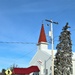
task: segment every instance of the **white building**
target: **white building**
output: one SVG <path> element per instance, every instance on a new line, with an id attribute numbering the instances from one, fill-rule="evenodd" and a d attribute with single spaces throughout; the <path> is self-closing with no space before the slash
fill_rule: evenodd
<path id="1" fill-rule="evenodd" d="M 39 38 L 37 46 L 37 51 L 33 58 L 32 59 L 30 63 L 30 66 L 38 66 L 39 70 L 40 70 L 39 75 L 52 75 L 51 67 L 52 65 L 51 66 L 52 62 L 51 55 L 51 50 L 48 49 L 48 43 L 47 42 L 45 33 L 43 23 L 42 26 Z M 75 72 L 75 54 L 74 52 L 73 59 L 73 75 L 75 75 L 74 70 Z M 56 50 L 54 50 L 54 55 L 56 52 Z M 34 75 L 36 74 L 35 72 Z M 37 72 L 37 74 L 38 74 L 38 73 Z"/>

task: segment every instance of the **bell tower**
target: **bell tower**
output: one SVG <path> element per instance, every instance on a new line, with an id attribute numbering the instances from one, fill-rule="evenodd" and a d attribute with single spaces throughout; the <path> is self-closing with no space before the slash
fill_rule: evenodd
<path id="1" fill-rule="evenodd" d="M 38 42 L 37 46 L 38 44 L 38 50 L 47 50 L 48 48 L 48 46 L 46 36 L 44 28 L 44 27 L 43 23 L 42 25 L 39 38 Z"/>

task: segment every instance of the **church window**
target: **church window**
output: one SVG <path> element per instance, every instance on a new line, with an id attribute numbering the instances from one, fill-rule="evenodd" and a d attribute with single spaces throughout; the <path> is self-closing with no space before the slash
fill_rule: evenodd
<path id="1" fill-rule="evenodd" d="M 48 74 L 48 69 L 46 69 L 46 74 Z"/>

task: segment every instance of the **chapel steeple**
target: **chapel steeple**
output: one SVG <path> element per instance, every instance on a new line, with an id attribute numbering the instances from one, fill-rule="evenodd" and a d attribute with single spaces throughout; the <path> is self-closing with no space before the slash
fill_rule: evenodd
<path id="1" fill-rule="evenodd" d="M 39 38 L 38 42 L 37 46 L 38 44 L 38 49 L 41 50 L 47 50 L 48 48 L 48 46 L 46 36 L 44 28 L 44 24 L 42 24 L 42 25 Z"/>
<path id="2" fill-rule="evenodd" d="M 45 32 L 43 23 L 42 25 L 39 38 L 38 43 L 45 42 L 47 42 Z"/>

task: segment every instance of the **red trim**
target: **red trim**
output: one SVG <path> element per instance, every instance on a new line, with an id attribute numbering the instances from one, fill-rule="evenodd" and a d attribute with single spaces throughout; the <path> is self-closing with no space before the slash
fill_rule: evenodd
<path id="1" fill-rule="evenodd" d="M 43 42 L 47 42 L 45 32 L 43 23 L 41 29 L 39 39 L 38 43 Z"/>
<path id="2" fill-rule="evenodd" d="M 29 74 L 33 72 L 39 72 L 40 71 L 38 67 L 36 66 L 30 66 L 32 67 L 24 68 L 14 68 L 12 72 L 14 74 Z"/>

